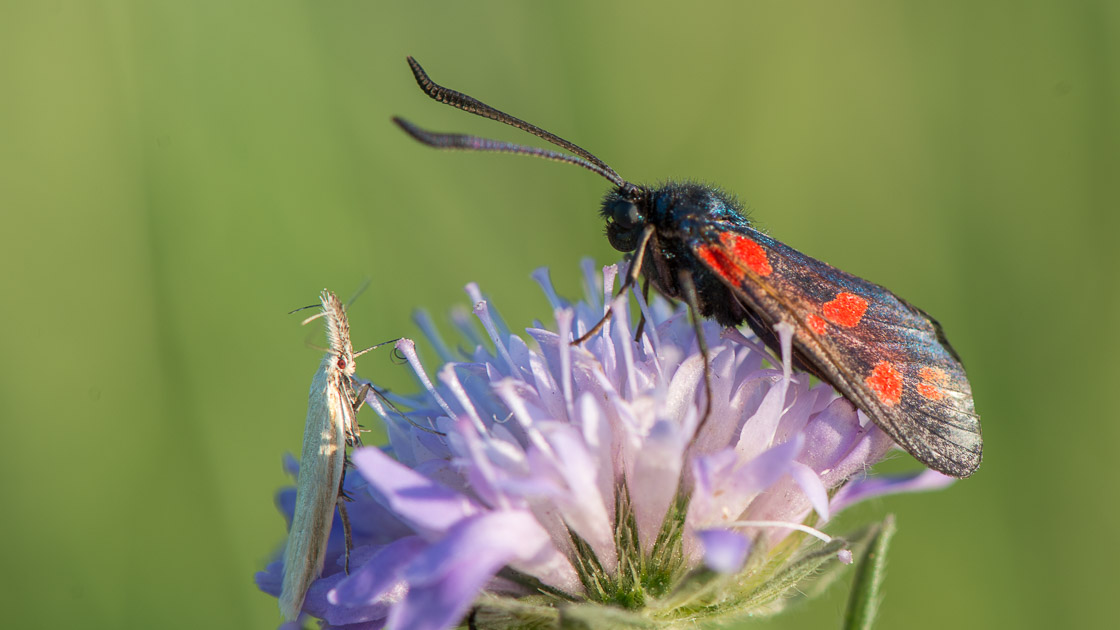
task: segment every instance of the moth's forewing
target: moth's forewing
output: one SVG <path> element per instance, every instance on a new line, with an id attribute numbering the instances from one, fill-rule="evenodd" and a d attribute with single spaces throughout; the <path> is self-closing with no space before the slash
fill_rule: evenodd
<path id="1" fill-rule="evenodd" d="M 795 326 L 794 347 L 797 356 L 812 372 L 832 384 L 911 454 L 931 468 L 953 476 L 966 477 L 976 470 L 981 460 L 981 434 L 968 380 L 960 361 L 942 334 L 939 324 L 886 289 L 807 256 L 749 227 L 721 225 L 691 242 L 692 252 L 703 266 L 718 276 L 751 313 L 748 321 L 764 339 L 773 344 L 772 326 L 781 320 Z"/>
<path id="2" fill-rule="evenodd" d="M 352 408 L 337 384 L 337 372 L 328 354 L 314 377 L 309 397 L 307 422 L 301 454 L 296 503 L 284 556 L 284 575 L 279 603 L 283 616 L 288 620 L 298 618 L 308 587 L 322 572 L 345 460 L 345 426 L 352 421 Z"/>

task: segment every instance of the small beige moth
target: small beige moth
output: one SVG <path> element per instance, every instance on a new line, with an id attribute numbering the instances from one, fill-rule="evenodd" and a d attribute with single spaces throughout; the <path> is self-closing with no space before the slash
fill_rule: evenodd
<path id="1" fill-rule="evenodd" d="M 349 325 L 344 306 L 335 294 L 325 289 L 320 293 L 322 312 L 302 322 L 305 324 L 319 317 L 325 318 L 329 348 L 313 378 L 309 393 L 308 409 L 297 483 L 297 497 L 284 557 L 282 589 L 279 599 L 280 611 L 287 620 L 295 620 L 300 613 L 308 588 L 322 572 L 336 505 L 347 536 L 347 554 L 350 546 L 349 524 L 343 503 L 342 484 L 346 459 L 346 446 L 359 444 L 359 429 L 356 418 L 361 396 L 354 389 L 355 357 L 349 335 Z"/>

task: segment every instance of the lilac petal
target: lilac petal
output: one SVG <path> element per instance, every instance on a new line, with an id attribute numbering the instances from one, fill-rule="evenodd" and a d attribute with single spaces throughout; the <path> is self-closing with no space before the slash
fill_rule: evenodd
<path id="1" fill-rule="evenodd" d="M 537 396 L 541 407 L 548 418 L 562 419 L 567 417 L 567 410 L 561 388 L 549 368 L 547 360 L 540 354 L 533 352 L 529 358 L 530 370 L 532 374 L 534 387 L 528 390 Z"/>
<path id="2" fill-rule="evenodd" d="M 530 363 L 531 359 L 534 355 L 526 343 L 520 336 L 511 334 L 506 337 L 508 350 L 514 364 L 517 368 L 517 377 L 521 380 L 525 381 L 525 376 L 531 373 Z"/>
<path id="3" fill-rule="evenodd" d="M 337 628 L 381 628 L 385 625 L 395 599 L 402 599 L 407 591 L 403 582 L 398 584 L 396 589 L 387 594 L 383 601 L 368 605 L 353 608 L 334 605 L 329 605 L 320 617 L 325 621 L 324 628 L 332 627 Z M 327 598 L 328 602 L 337 585 L 328 584 Z"/>
<path id="4" fill-rule="evenodd" d="M 409 536 L 374 550 L 365 558 L 360 557 L 357 549 L 352 555 L 352 564 L 360 564 L 360 568 L 341 581 L 328 595 L 328 600 L 331 604 L 351 608 L 370 605 L 381 599 L 403 581 L 399 575 L 403 570 L 428 544 L 418 536 Z M 337 619 L 331 619 L 331 623 L 354 623 L 341 621 Z"/>
<path id="5" fill-rule="evenodd" d="M 803 470 L 794 479 L 802 491 L 797 493 L 797 487 L 788 480 L 779 482 L 773 491 L 755 501 L 748 514 L 751 520 L 800 521 L 812 507 L 827 521 L 830 514 L 836 512 L 835 506 L 827 507 L 827 500 L 820 496 L 821 488 L 834 487 L 845 480 L 847 476 L 864 469 L 868 464 L 877 460 L 872 451 L 886 447 L 874 431 L 879 431 L 873 424 L 862 428 L 854 407 L 845 399 L 835 399 L 821 414 L 806 425 L 802 433 L 806 441 L 806 448 L 798 458 L 798 462 L 817 474 Z"/>
<path id="6" fill-rule="evenodd" d="M 736 449 L 744 460 L 752 459 L 771 446 L 784 410 L 789 381 L 783 377 L 774 376 L 775 381 L 768 390 L 757 410 L 745 423 L 737 442 Z"/>
<path id="7" fill-rule="evenodd" d="M 745 464 L 737 465 L 739 459 L 728 453 L 699 457 L 694 460 L 694 469 L 697 482 L 689 508 L 686 522 L 694 529 L 701 529 L 737 519 L 759 493 L 771 486 L 789 472 L 803 445 L 803 436 L 798 435 L 794 440 L 771 448 Z M 706 465 L 709 461 L 718 463 L 713 466 Z"/>
<path id="8" fill-rule="evenodd" d="M 558 425 L 548 436 L 548 444 L 554 457 L 537 457 L 538 465 L 548 467 L 550 475 L 559 479 L 563 484 L 563 492 L 556 497 L 556 504 L 567 526 L 591 546 L 605 569 L 613 573 L 617 560 L 613 527 L 597 482 L 596 462 L 579 434 L 569 425 Z"/>
<path id="9" fill-rule="evenodd" d="M 661 350 L 662 346 L 658 335 L 656 326 L 647 325 L 645 329 L 646 331 L 641 340 L 643 352 L 650 358 L 659 381 L 664 380 L 665 376 L 659 358 L 662 353 Z M 642 316 L 646 318 L 647 322 L 652 322 L 656 320 L 650 306 L 640 292 L 635 291 L 634 294 Z"/>
<path id="10" fill-rule="evenodd" d="M 554 316 L 557 322 L 558 332 L 551 340 L 557 350 L 559 375 L 558 381 L 560 382 L 562 395 L 565 402 L 565 408 L 570 415 L 573 399 L 573 382 L 571 348 L 568 341 L 572 337 L 574 312 L 568 309 L 554 311 Z M 537 341 L 541 343 L 542 349 L 550 347 L 538 336 Z M 557 369 L 554 363 L 553 370 Z"/>
<path id="11" fill-rule="evenodd" d="M 658 353 L 658 362 L 660 363 L 662 372 L 672 379 L 681 362 L 692 355 L 687 353 L 685 344 L 691 344 L 694 333 L 687 316 L 687 310 L 680 310 L 658 323 L 655 327 L 658 338 L 661 342 L 661 348 Z"/>
<path id="12" fill-rule="evenodd" d="M 356 468 L 369 483 L 372 491 L 397 515 L 414 526 L 430 532 L 442 532 L 461 520 L 479 511 L 480 507 L 462 495 L 432 481 L 384 454 L 379 448 L 367 447 L 356 449 L 351 456 Z"/>
<path id="13" fill-rule="evenodd" d="M 806 465 L 796 461 L 791 465 L 790 475 L 804 493 L 810 503 L 821 519 L 821 523 L 827 522 L 830 518 L 828 493 L 820 478 L 813 469 Z"/>
<path id="14" fill-rule="evenodd" d="M 269 563 L 264 570 L 257 572 L 254 576 L 254 580 L 257 586 L 261 591 L 279 598 L 282 589 L 283 569 L 283 564 L 282 560 L 278 560 Z"/>
<path id="15" fill-rule="evenodd" d="M 472 489 L 488 506 L 498 509 L 508 509 L 513 507 L 514 498 L 502 489 L 501 481 L 511 475 L 504 471 L 517 470 L 522 474 L 525 468 L 524 454 L 512 440 L 503 439 L 510 434 L 504 427 L 495 426 L 489 435 L 480 435 L 468 419 L 463 418 L 456 425 L 456 441 L 459 445 L 458 452 L 465 454 L 461 464 Z"/>
<path id="16" fill-rule="evenodd" d="M 551 279 L 549 267 L 540 267 L 533 271 L 529 276 L 538 283 L 544 293 L 553 311 L 567 306 L 566 302 L 560 298 L 556 292 Z"/>
<path id="17" fill-rule="evenodd" d="M 710 352 L 710 368 L 712 383 L 712 403 L 710 419 L 721 420 L 705 422 L 699 429 L 690 447 L 693 452 L 709 452 L 723 447 L 737 431 L 737 420 L 742 407 L 736 404 L 735 398 L 739 389 L 733 377 L 737 357 L 731 348 L 717 347 Z M 703 392 L 705 383 L 701 380 L 696 383 L 697 392 Z M 703 405 L 703 397 L 695 399 L 691 406 Z"/>
<path id="18" fill-rule="evenodd" d="M 596 459 L 596 477 L 599 488 L 599 494 L 603 499 L 607 509 L 608 520 L 613 523 L 615 518 L 615 487 L 614 478 L 613 439 L 611 426 L 597 400 L 589 393 L 585 393 L 578 401 L 578 422 L 585 442 Z"/>
<path id="19" fill-rule="evenodd" d="M 618 265 L 607 265 L 602 267 L 602 304 L 606 304 L 610 303 L 614 291 L 615 281 L 619 273 Z"/>
<path id="20" fill-rule="evenodd" d="M 297 492 L 295 487 L 288 486 L 283 488 L 276 493 L 275 504 L 278 510 L 284 515 L 289 530 L 291 523 L 295 505 Z"/>
<path id="21" fill-rule="evenodd" d="M 736 477 L 737 485 L 742 488 L 754 488 L 765 489 L 777 481 L 783 474 L 787 473 L 794 460 L 803 448 L 804 440 L 803 436 L 798 435 L 790 441 L 773 447 L 753 459 L 736 471 Z"/>
<path id="22" fill-rule="evenodd" d="M 463 565 L 469 565 L 488 556 L 499 557 L 505 562 L 513 558 L 528 559 L 541 552 L 550 542 L 547 534 L 530 514 L 524 511 L 499 511 L 482 514 L 465 519 L 450 529 L 445 536 L 423 551 L 405 571 L 405 576 L 410 584 L 431 584 L 456 571 Z"/>
<path id="23" fill-rule="evenodd" d="M 320 578 L 312 583 L 306 595 L 302 609 L 304 613 L 321 619 L 326 618 L 331 607 L 328 598 L 328 594 L 345 576 L 341 571 L 332 575 Z"/>
<path id="24" fill-rule="evenodd" d="M 835 487 L 853 475 L 862 474 L 870 463 L 877 462 L 894 443 L 883 431 L 873 424 L 869 424 L 862 429 L 863 434 L 835 467 L 820 473 L 820 479 L 824 487 Z M 752 520 L 766 520 L 798 522 L 804 518 L 811 506 L 808 497 L 802 492 L 796 492 L 793 482 L 786 480 L 779 483 L 775 490 L 755 501 L 746 517 Z M 836 503 L 835 496 L 828 509 L 832 514 L 841 510 L 844 505 Z M 779 538 L 775 538 L 770 541 L 776 543 Z"/>
<path id="25" fill-rule="evenodd" d="M 786 411 L 787 395 L 791 382 L 791 338 L 793 330 L 791 325 L 782 322 L 774 326 L 774 330 L 778 335 L 782 352 L 782 368 L 781 377 L 767 393 L 757 411 L 745 424 L 736 448 L 744 459 L 751 459 L 760 452 L 774 444 L 780 423 Z"/>
<path id="26" fill-rule="evenodd" d="M 754 336 L 750 337 L 745 336 L 742 332 L 735 328 L 726 328 L 721 333 L 722 336 L 733 340 L 737 343 L 751 349 L 760 360 L 765 359 L 774 365 L 778 365 L 779 361 L 768 347 Z"/>
<path id="27" fill-rule="evenodd" d="M 668 387 L 659 415 L 667 419 L 681 421 L 689 409 L 695 409 L 697 405 L 697 392 L 703 390 L 704 365 L 702 356 L 695 355 L 684 360 L 674 372 Z"/>
<path id="28" fill-rule="evenodd" d="M 721 517 L 725 520 L 732 520 L 736 515 L 722 513 L 721 505 L 715 498 L 723 493 L 722 486 L 732 473 L 738 460 L 733 450 L 729 448 L 711 454 L 692 458 L 692 475 L 693 484 L 686 521 L 690 527 L 697 529 L 716 522 Z"/>
<path id="29" fill-rule="evenodd" d="M 504 321 L 497 309 L 490 309 L 487 307 L 491 319 L 495 327 L 495 332 L 502 338 L 506 338 L 510 336 L 510 330 Z M 488 298 L 483 294 L 476 283 L 471 282 L 464 286 L 464 289 L 475 303 L 482 302 L 488 302 Z"/>
<path id="30" fill-rule="evenodd" d="M 687 437 L 675 422 L 659 421 L 651 429 L 645 439 L 632 471 L 626 480 L 642 549 L 647 553 L 651 551 L 661 529 L 664 518 L 677 493 L 683 461 L 683 455 L 687 445 Z"/>
<path id="31" fill-rule="evenodd" d="M 484 433 L 486 429 L 480 416 L 474 405 L 474 401 L 460 381 L 457 368 L 460 364 L 448 363 L 441 368 L 437 376 L 443 385 L 448 388 L 477 430 Z"/>
<path id="32" fill-rule="evenodd" d="M 417 309 L 413 311 L 412 319 L 431 345 L 436 351 L 442 361 L 449 362 L 456 360 L 441 336 L 438 331 L 428 312 L 424 309 Z"/>
<path id="33" fill-rule="evenodd" d="M 404 603 L 393 608 L 387 620 L 390 627 L 401 630 L 444 630 L 458 624 L 482 588 L 502 565 L 502 560 L 495 558 L 485 558 L 468 565 L 461 571 L 434 585 L 414 588 L 410 590 Z"/>
<path id="34" fill-rule="evenodd" d="M 508 413 L 492 390 L 492 383 L 505 377 L 501 376 L 498 369 L 494 365 L 481 364 L 457 363 L 454 370 L 461 386 L 471 400 L 471 405 L 481 417 L 485 424 L 496 423 L 501 424 Z M 517 381 L 528 389 L 528 383 Z M 525 347 L 519 344 L 513 344 L 519 347 Z"/>
<path id="35" fill-rule="evenodd" d="M 748 358 L 732 377 L 736 382 L 735 388 L 731 396 L 729 403 L 734 412 L 733 416 L 724 424 L 720 446 L 735 443 L 744 428 L 745 424 L 759 407 L 766 394 L 772 389 L 771 375 L 773 370 L 764 370 L 758 367 L 759 361 L 756 354 L 753 361 L 749 361 L 750 353 Z M 707 432 L 714 432 L 711 428 Z"/>
<path id="36" fill-rule="evenodd" d="M 638 396 L 637 385 L 633 368 L 633 350 L 632 335 L 629 328 L 629 295 L 621 295 L 611 301 L 610 306 L 613 316 L 603 328 L 602 339 L 611 361 L 603 361 L 605 371 L 609 374 L 623 396 L 629 399 Z"/>
<path id="37" fill-rule="evenodd" d="M 800 460 L 815 470 L 821 472 L 832 469 L 864 434 L 855 407 L 844 398 L 835 398 L 826 409 L 811 420 L 804 429 L 806 436 L 806 448 Z"/>
<path id="38" fill-rule="evenodd" d="M 777 334 L 781 351 L 781 356 L 783 376 L 783 380 L 787 382 L 791 379 L 792 359 L 792 340 L 795 330 L 793 326 L 785 321 L 774 324 L 773 329 Z"/>
<path id="39" fill-rule="evenodd" d="M 412 527 L 401 521 L 397 514 L 385 506 L 371 499 L 369 485 L 360 474 L 347 474 L 344 481 L 344 487 L 347 495 L 359 499 L 346 504 L 354 539 L 365 545 L 381 545 L 413 533 Z M 337 533 L 340 551 L 343 540 L 341 522 L 336 522 L 332 532 L 332 544 Z"/>
<path id="40" fill-rule="evenodd" d="M 583 286 L 584 293 L 588 304 L 592 310 L 602 312 L 603 308 L 603 302 L 600 298 L 601 293 L 600 273 L 593 258 L 588 257 L 580 260 L 580 267 L 582 272 Z"/>
<path id="41" fill-rule="evenodd" d="M 294 479 L 298 478 L 299 461 L 293 454 L 285 452 L 282 459 L 282 464 L 284 471 Z"/>
<path id="42" fill-rule="evenodd" d="M 338 625 L 327 623 L 320 623 L 320 630 L 383 630 L 386 626 L 387 619 L 380 619 L 380 620 L 354 624 Z M 304 630 L 301 626 L 298 630 Z M 292 630 L 297 630 L 293 628 Z"/>
<path id="43" fill-rule="evenodd" d="M 442 630 L 458 623 L 482 588 L 500 568 L 516 557 L 528 559 L 540 553 L 549 543 L 547 535 L 530 515 L 523 512 L 496 512 L 467 519 L 451 529 L 445 537 L 421 553 L 404 573 L 410 585 L 409 593 L 401 604 L 393 608 L 388 626 L 402 630 Z"/>
<path id="44" fill-rule="evenodd" d="M 876 425 L 867 420 L 863 427 L 861 436 L 850 449 L 833 468 L 821 472 L 821 478 L 827 487 L 835 487 L 847 479 L 864 472 L 870 464 L 880 461 L 887 452 L 897 444 L 881 429 Z"/>
<path id="45" fill-rule="evenodd" d="M 396 342 L 395 347 L 406 359 L 412 368 L 416 376 L 427 391 L 432 400 L 437 403 L 447 416 L 453 417 L 454 413 L 444 400 L 437 392 L 421 363 L 415 349 L 415 343 L 412 339 L 403 338 Z"/>
<path id="46" fill-rule="evenodd" d="M 476 302 L 473 311 L 482 323 L 492 343 L 494 344 L 499 355 L 503 360 L 509 370 L 508 375 L 521 379 L 521 374 L 506 345 L 503 341 L 503 337 L 498 330 L 487 301 L 482 300 Z M 468 287 L 473 286 L 472 282 Z"/>
<path id="47" fill-rule="evenodd" d="M 709 529 L 696 533 L 703 547 L 703 561 L 708 568 L 719 573 L 730 574 L 736 573 L 743 567 L 751 546 L 750 540 L 744 536 L 725 529 Z"/>
<path id="48" fill-rule="evenodd" d="M 888 476 L 866 477 L 851 482 L 842 488 L 833 498 L 831 508 L 835 511 L 840 511 L 855 503 L 875 497 L 904 492 L 914 492 L 938 490 L 953 484 L 956 480 L 931 469 L 927 469 L 914 474 Z"/>
<path id="49" fill-rule="evenodd" d="M 773 442 L 778 443 L 788 441 L 795 434 L 802 432 L 810 418 L 810 411 L 815 406 L 818 395 L 821 389 L 812 387 L 808 375 L 800 374 L 791 380 L 787 391 L 785 408 L 774 433 Z"/>

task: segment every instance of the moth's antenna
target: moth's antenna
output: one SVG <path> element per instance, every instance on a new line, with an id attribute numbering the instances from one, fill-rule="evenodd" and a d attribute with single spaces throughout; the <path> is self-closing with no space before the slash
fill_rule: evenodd
<path id="1" fill-rule="evenodd" d="M 346 303 L 345 305 L 347 309 L 372 285 L 372 279 L 367 276 Z"/>
<path id="2" fill-rule="evenodd" d="M 351 298 L 346 302 L 345 307 L 349 308 L 372 283 L 371 279 L 367 277 L 355 292 Z M 322 304 L 315 304 L 297 308 L 286 313 L 290 315 L 302 310 L 313 308 L 320 308 Z M 326 312 L 321 312 L 309 317 L 301 322 L 302 326 L 323 316 Z"/>
<path id="3" fill-rule="evenodd" d="M 473 114 L 509 125 L 527 132 L 575 154 L 571 155 L 561 152 L 469 135 L 429 132 L 399 117 L 394 117 L 393 121 L 417 141 L 435 148 L 488 152 L 498 152 L 528 155 L 576 165 L 598 174 L 626 192 L 633 194 L 638 188 L 624 179 L 607 164 L 588 151 L 575 144 L 532 124 L 498 110 L 468 95 L 436 84 L 410 55 L 407 60 L 419 86 L 432 99 Z"/>
<path id="4" fill-rule="evenodd" d="M 390 343 L 394 343 L 400 340 L 400 338 L 397 338 L 382 342 L 366 348 L 360 351 L 353 354 L 353 358 L 355 359 L 375 349 Z"/>
<path id="5" fill-rule="evenodd" d="M 439 149 L 452 149 L 483 152 L 496 152 L 528 155 L 559 162 L 577 165 L 602 176 L 620 188 L 631 185 L 615 173 L 581 158 L 556 151 L 479 137 L 470 135 L 432 132 L 421 128 L 399 117 L 391 119 L 407 133 L 421 143 Z"/>

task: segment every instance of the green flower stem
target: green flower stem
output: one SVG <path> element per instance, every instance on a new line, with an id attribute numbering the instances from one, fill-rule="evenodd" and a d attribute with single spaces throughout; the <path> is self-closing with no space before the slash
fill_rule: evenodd
<path id="1" fill-rule="evenodd" d="M 847 630 L 868 630 L 872 627 L 881 599 L 881 585 L 884 577 L 887 551 L 896 529 L 894 515 L 888 515 L 873 534 L 871 539 L 857 566 L 843 628 Z"/>

